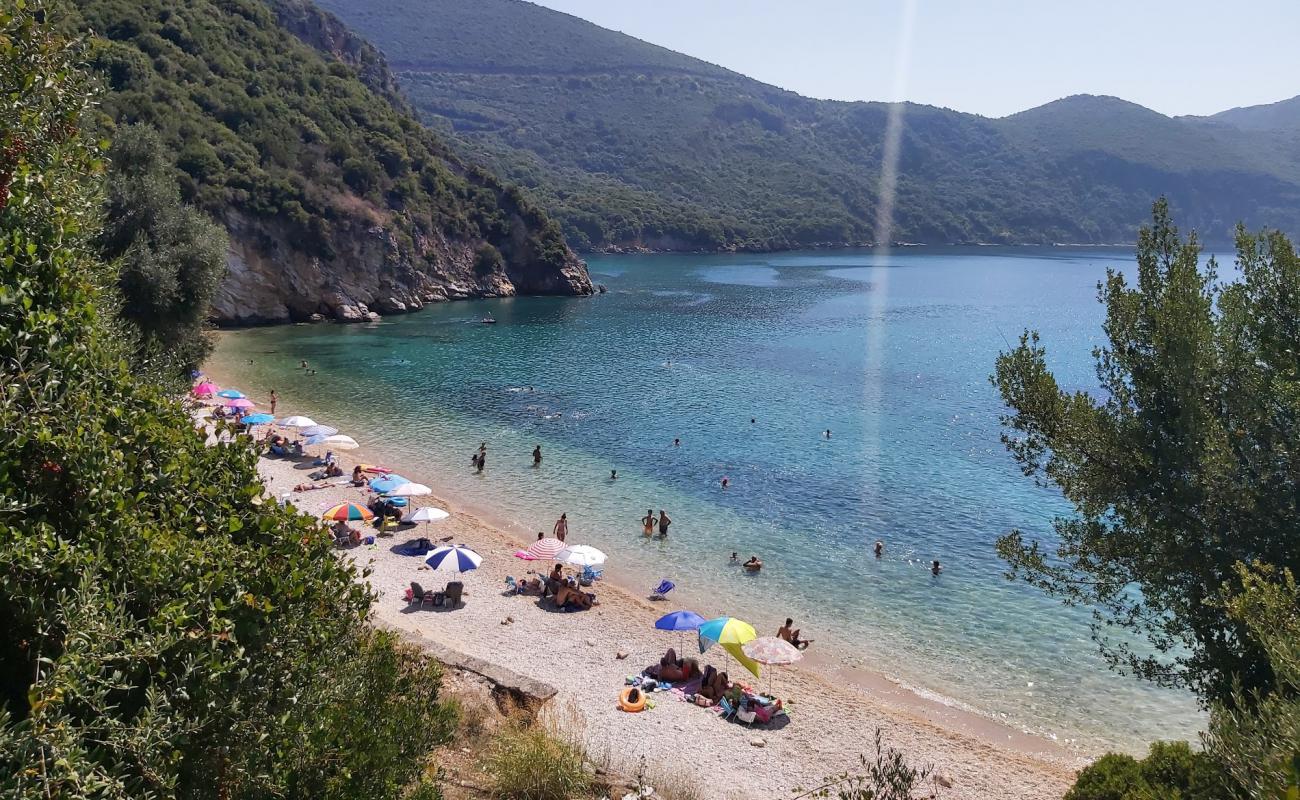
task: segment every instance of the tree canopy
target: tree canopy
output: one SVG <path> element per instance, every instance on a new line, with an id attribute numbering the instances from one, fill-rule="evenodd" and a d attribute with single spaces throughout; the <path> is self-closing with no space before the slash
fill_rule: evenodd
<path id="1" fill-rule="evenodd" d="M 119 327 L 99 311 L 114 275 L 96 252 L 105 167 L 91 131 L 92 98 L 77 45 L 53 33 L 38 2 L 20 0 L 0 10 L 0 446 L 0 791 L 14 798 L 269 797 L 392 798 L 411 788 L 428 796 L 422 755 L 447 732 L 449 711 L 438 702 L 439 668 L 366 624 L 372 594 L 336 556 L 318 525 L 264 498 L 253 449 L 241 438 L 208 447 L 180 403 L 151 380 L 132 371 Z"/>
<path id="2" fill-rule="evenodd" d="M 1025 332 L 1017 348 L 999 356 L 993 379 L 1010 409 L 1003 441 L 1027 476 L 1059 487 L 1076 514 L 1054 521 L 1059 544 L 1050 549 L 1014 530 L 998 542 L 1012 574 L 1065 600 L 1094 608 L 1094 636 L 1113 666 L 1164 684 L 1190 687 L 1206 702 L 1233 702 L 1235 680 L 1248 692 L 1273 686 L 1276 678 L 1259 640 L 1223 603 L 1223 588 L 1236 582 L 1238 564 L 1259 561 L 1280 568 L 1300 568 L 1298 493 L 1300 474 L 1300 262 L 1290 241 L 1280 233 L 1237 234 L 1236 276 L 1221 281 L 1214 259 L 1202 265 L 1197 236 L 1180 237 L 1162 200 L 1154 208 L 1153 224 L 1138 237 L 1136 282 L 1113 270 L 1099 286 L 1107 344 L 1094 351 L 1100 395 L 1063 391 L 1047 364 L 1047 353 L 1036 334 Z M 1147 646 L 1137 647 L 1116 631 L 1139 634 Z"/>

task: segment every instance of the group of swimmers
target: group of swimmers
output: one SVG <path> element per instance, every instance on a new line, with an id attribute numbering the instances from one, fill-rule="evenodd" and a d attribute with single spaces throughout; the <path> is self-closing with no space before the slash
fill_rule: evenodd
<path id="1" fill-rule="evenodd" d="M 883 557 L 884 549 L 884 545 L 882 540 L 876 540 L 873 549 L 873 553 L 878 560 Z M 940 561 L 936 559 L 931 562 L 930 570 L 933 576 L 939 576 L 943 571 Z"/>
<path id="2" fill-rule="evenodd" d="M 739 564 L 746 572 L 756 573 L 762 570 L 763 562 L 755 555 L 751 555 L 750 559 L 744 562 L 739 562 L 738 553 L 733 551 L 730 558 L 730 563 L 733 565 Z"/>

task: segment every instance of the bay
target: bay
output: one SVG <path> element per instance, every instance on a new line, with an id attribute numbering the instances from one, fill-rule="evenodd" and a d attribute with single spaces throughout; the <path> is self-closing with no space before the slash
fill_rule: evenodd
<path id="1" fill-rule="evenodd" d="M 546 530 L 566 511 L 573 539 L 600 546 L 650 585 L 663 576 L 770 634 L 789 615 L 833 662 L 881 671 L 930 695 L 1093 752 L 1109 746 L 1137 751 L 1154 738 L 1191 738 L 1202 721 L 1190 696 L 1110 673 L 1089 638 L 1087 611 L 1066 608 L 1028 587 L 1007 582 L 993 546 L 997 536 L 1015 527 L 1052 543 L 1051 519 L 1070 510 L 1058 493 L 1022 476 L 999 442 L 1002 406 L 989 379 L 995 357 L 1028 328 L 1038 329 L 1064 388 L 1095 389 L 1091 350 L 1103 342 L 1095 287 L 1108 265 L 1133 272 L 1131 253 L 1105 249 L 915 248 L 883 255 L 865 251 L 800 252 L 770 255 L 637 255 L 592 257 L 590 271 L 609 291 L 595 298 L 517 298 L 436 305 L 412 315 L 363 326 L 317 325 L 243 331 L 224 336 L 215 358 L 262 391 L 275 388 L 364 443 L 430 468 L 448 490 L 527 531 Z M 649 510 L 667 509 L 674 522 L 668 540 L 642 538 L 638 520 Z M 763 573 L 749 576 L 728 562 L 731 552 L 764 560 Z M 481 476 L 469 468 L 469 455 L 482 441 L 488 444 L 488 466 Z M 544 463 L 532 468 L 533 445 L 543 447 Z M 884 558 L 871 555 L 875 540 L 884 541 Z M 945 566 L 937 578 L 928 569 L 933 558 Z M 489 311 L 498 324 L 479 324 Z"/>

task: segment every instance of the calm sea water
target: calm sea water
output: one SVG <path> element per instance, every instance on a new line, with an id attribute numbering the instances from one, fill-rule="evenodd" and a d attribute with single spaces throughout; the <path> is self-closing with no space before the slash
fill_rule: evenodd
<path id="1" fill-rule="evenodd" d="M 225 338 L 217 357 L 248 377 L 247 391 L 277 389 L 361 440 L 441 472 L 442 486 L 531 530 L 548 529 L 561 511 L 569 513 L 572 539 L 597 545 L 648 577 L 664 576 L 769 633 L 789 614 L 824 648 L 846 663 L 874 668 L 987 714 L 1084 746 L 1133 748 L 1155 737 L 1192 737 L 1200 722 L 1190 698 L 1109 673 L 1095 652 L 1083 612 L 1068 610 L 1027 587 L 1006 582 L 993 540 L 1014 526 L 1051 541 L 1050 520 L 1069 510 L 1058 495 L 1023 478 L 999 442 L 1001 404 L 988 379 L 996 355 L 1026 327 L 1039 329 L 1058 377 L 1067 388 L 1094 386 L 1090 349 L 1102 342 L 1095 285 L 1108 265 L 1132 270 L 1130 254 L 1111 251 L 925 249 L 879 256 L 866 252 L 798 253 L 769 256 L 609 256 L 590 259 L 591 272 L 610 291 L 593 299 L 532 298 L 447 304 L 371 326 L 299 326 L 242 332 Z M 669 541 L 642 539 L 638 519 L 650 508 L 667 509 L 675 521 Z M 731 551 L 765 560 L 762 576 L 747 576 L 727 563 Z M 469 452 L 488 441 L 488 467 L 481 477 L 469 471 Z M 540 442 L 546 457 L 541 469 L 531 468 L 530 451 Z M 938 579 L 927 571 L 931 558 L 946 565 Z M 887 545 L 883 560 L 870 555 L 877 538 Z M 303 358 L 319 371 L 310 376 L 295 367 Z M 476 324 L 490 310 L 499 325 Z"/>

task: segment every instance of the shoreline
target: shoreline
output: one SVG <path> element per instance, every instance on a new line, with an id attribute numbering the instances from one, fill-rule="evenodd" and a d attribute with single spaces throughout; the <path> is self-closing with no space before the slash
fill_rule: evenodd
<path id="1" fill-rule="evenodd" d="M 374 617 L 384 625 L 414 632 L 448 647 L 557 686 L 560 702 L 574 703 L 586 718 L 586 733 L 594 747 L 637 743 L 648 763 L 671 761 L 683 733 L 737 766 L 730 793 L 715 794 L 716 766 L 697 774 L 707 797 L 770 797 L 775 786 L 783 792 L 857 766 L 875 727 L 914 764 L 930 763 L 953 785 L 944 796 L 979 798 L 1026 797 L 1059 798 L 1087 759 L 1057 744 L 915 690 L 883 674 L 838 663 L 830 654 L 813 652 L 798 666 L 774 671 L 779 693 L 794 698 L 793 723 L 780 730 L 747 729 L 722 722 L 706 711 L 665 697 L 654 712 L 627 715 L 613 709 L 622 678 L 657 660 L 667 646 L 678 646 L 679 636 L 653 629 L 654 618 L 683 605 L 711 611 L 708 601 L 679 588 L 669 603 L 652 604 L 635 587 L 645 582 L 619 566 L 619 553 L 612 553 L 606 579 L 595 586 L 602 604 L 587 612 L 564 614 L 540 608 L 533 598 L 500 596 L 506 574 L 523 576 L 532 566 L 511 556 L 514 550 L 533 540 L 533 531 L 487 510 L 457 501 L 420 465 L 394 461 L 389 464 L 435 491 L 412 505 L 437 505 L 451 511 L 453 518 L 343 552 L 360 568 L 373 570 L 366 580 L 377 594 Z M 434 541 L 449 536 L 484 555 L 483 567 L 465 576 L 466 605 L 452 612 L 408 611 L 400 595 L 411 580 L 439 586 L 445 577 L 417 569 L 419 560 L 390 553 L 390 546 L 425 534 Z M 291 459 L 262 459 L 259 468 L 271 496 L 279 497 L 311 472 Z M 292 495 L 291 501 L 305 513 L 317 513 L 338 501 L 363 499 L 365 490 L 344 486 Z M 385 462 L 382 447 L 364 446 L 340 455 L 342 464 Z M 211 376 L 220 383 L 238 383 L 235 365 L 216 364 Z M 291 397 L 280 398 L 279 414 L 312 412 Z M 635 767 L 636 754 L 623 754 L 621 767 Z M 768 768 L 744 767 L 759 755 Z M 722 668 L 721 656 L 712 652 L 700 662 L 714 661 Z"/>

